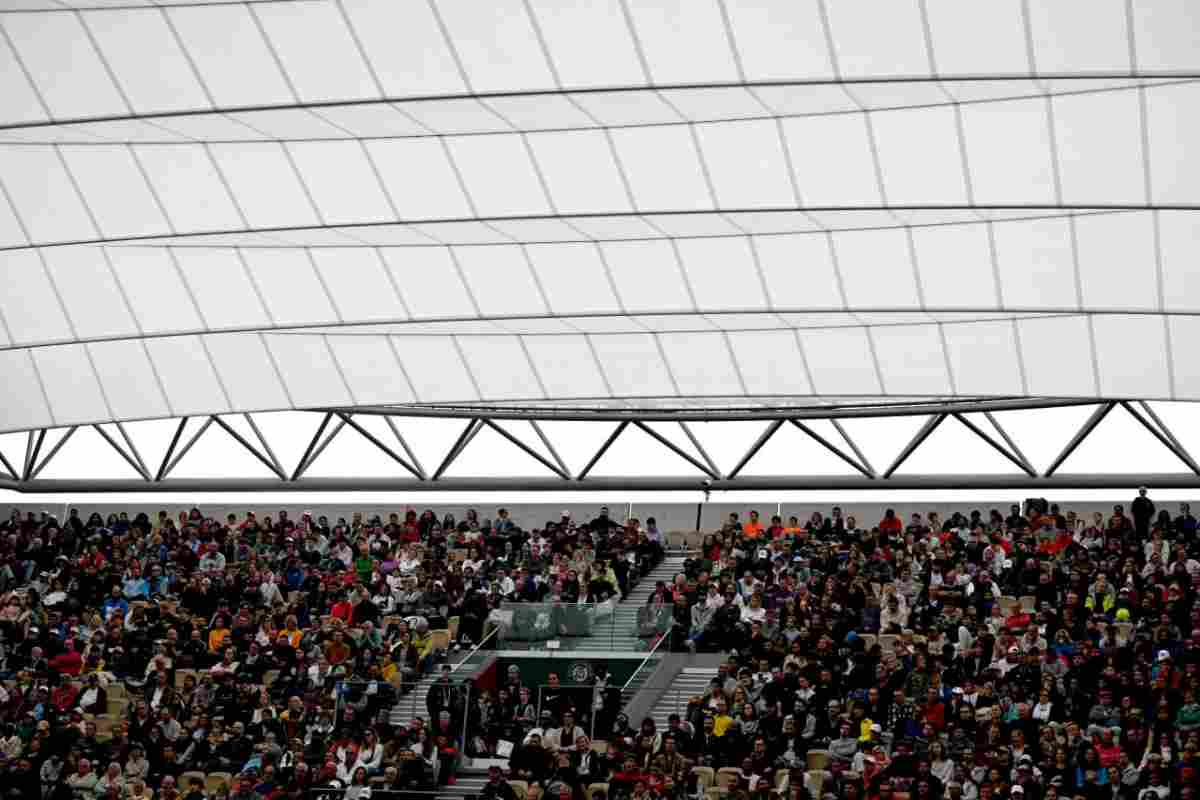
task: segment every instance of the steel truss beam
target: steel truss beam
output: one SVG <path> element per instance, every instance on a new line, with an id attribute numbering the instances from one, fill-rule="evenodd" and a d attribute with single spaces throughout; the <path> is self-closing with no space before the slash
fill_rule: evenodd
<path id="1" fill-rule="evenodd" d="M 1095 399 L 1063 398 L 992 398 L 980 399 L 875 403 L 845 403 L 816 406 L 733 407 L 713 409 L 670 409 L 554 408 L 452 405 L 392 406 L 367 405 L 334 409 L 308 409 L 320 413 L 341 411 L 358 415 L 371 414 L 402 417 L 473 418 L 483 416 L 495 420 L 574 421 L 641 421 L 645 422 L 680 421 L 685 422 L 870 418 L 902 416 L 926 416 L 939 413 L 967 413 L 1081 406 L 1093 406 L 1102 401 Z"/>
<path id="2" fill-rule="evenodd" d="M 35 493 L 177 492 L 366 491 L 380 492 L 461 491 L 549 492 L 554 491 L 750 491 L 891 489 L 895 490 L 940 489 L 994 489 L 999 490 L 1128 489 L 1142 485 L 1157 489 L 1200 489 L 1200 476 L 1185 473 L 1079 474 L 1064 473 L 1048 477 L 989 475 L 904 475 L 876 481 L 860 476 L 833 477 L 825 475 L 754 476 L 705 482 L 701 477 L 603 477 L 566 482 L 559 478 L 442 478 L 434 482 L 411 478 L 365 478 L 321 477 L 282 482 L 271 478 L 235 479 L 184 478 L 154 483 L 134 480 L 72 480 L 42 479 L 26 483 L 0 477 L 0 488 Z"/>
<path id="3" fill-rule="evenodd" d="M 998 488 L 1041 490 L 1075 488 L 1127 488 L 1143 484 L 1160 488 L 1200 488 L 1200 466 L 1148 402 L 1122 400 L 1092 401 L 1043 400 L 905 403 L 881 407 L 841 406 L 823 409 L 769 409 L 756 417 L 767 423 L 730 471 L 724 474 L 687 423 L 703 416 L 665 417 L 679 425 L 692 447 L 676 443 L 648 424 L 656 416 L 610 411 L 593 416 L 572 412 L 565 419 L 616 421 L 610 433 L 581 469 L 573 474 L 531 410 L 486 412 L 476 408 L 432 474 L 422 468 L 397 425 L 397 417 L 413 417 L 413 423 L 437 414 L 437 409 L 398 410 L 383 418 L 404 452 L 365 428 L 350 409 L 325 409 L 299 413 L 321 419 L 293 470 L 286 469 L 252 414 L 243 415 L 257 443 L 215 414 L 203 418 L 184 441 L 190 419 L 181 417 L 156 473 L 149 469 L 128 430 L 122 424 L 90 426 L 132 467 L 139 478 L 84 480 L 39 477 L 83 425 L 27 431 L 20 471 L 13 467 L 17 453 L 0 454 L 0 488 L 26 492 L 183 491 L 352 491 L 459 490 L 463 491 L 646 490 L 670 491 L 719 490 Z M 1191 471 L 1179 474 L 1057 474 L 1061 467 L 1114 408 L 1122 407 Z M 898 471 L 942 423 L 951 416 L 1017 468 L 1011 475 L 904 475 Z M 1046 408 L 1088 404 L 1093 411 L 1044 472 L 1038 472 L 992 413 L 1017 408 Z M 743 477 L 739 475 L 786 422 L 792 425 L 848 466 L 848 475 L 760 475 Z M 171 478 L 172 470 L 215 425 L 269 468 L 272 478 Z M 593 470 L 630 425 L 642 430 L 651 440 L 695 468 L 697 475 L 590 477 Z M 350 428 L 403 467 L 410 476 L 305 477 L 307 470 L 342 431 Z M 446 472 L 486 427 L 552 473 L 533 477 L 446 477 Z M 847 418 L 911 416 L 925 416 L 922 426 L 882 472 L 877 472 L 840 422 Z M 528 420 L 544 448 L 540 452 L 497 420 Z M 848 450 L 811 426 L 813 419 L 828 419 Z M 982 412 L 999 438 L 966 415 Z M 730 416 L 711 412 L 707 419 L 745 419 L 743 411 Z M 563 419 L 548 411 L 540 419 Z"/>

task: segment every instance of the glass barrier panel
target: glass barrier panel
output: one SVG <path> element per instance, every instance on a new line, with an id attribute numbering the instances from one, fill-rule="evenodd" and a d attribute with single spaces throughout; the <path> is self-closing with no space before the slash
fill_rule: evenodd
<path id="1" fill-rule="evenodd" d="M 660 638 L 674 627 L 671 604 L 653 603 L 637 607 L 623 606 L 614 599 L 598 604 L 505 602 L 489 616 L 488 623 L 499 630 L 499 648 L 509 650 L 582 650 L 649 651 L 658 643 Z M 678 642 L 663 642 L 664 647 L 684 644 L 682 639 Z"/>

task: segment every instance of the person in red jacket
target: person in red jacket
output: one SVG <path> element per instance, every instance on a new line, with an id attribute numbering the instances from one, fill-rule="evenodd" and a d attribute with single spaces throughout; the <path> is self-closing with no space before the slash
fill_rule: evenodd
<path id="1" fill-rule="evenodd" d="M 900 519 L 896 515 L 894 509 L 888 508 L 885 513 L 878 526 L 881 533 L 887 534 L 889 536 L 898 536 L 902 531 L 902 524 Z"/>
<path id="2" fill-rule="evenodd" d="M 83 666 L 83 660 L 80 654 L 75 648 L 75 643 L 72 638 L 66 641 L 66 651 L 50 660 L 49 667 L 61 674 L 72 676 L 77 676 L 81 674 Z"/>

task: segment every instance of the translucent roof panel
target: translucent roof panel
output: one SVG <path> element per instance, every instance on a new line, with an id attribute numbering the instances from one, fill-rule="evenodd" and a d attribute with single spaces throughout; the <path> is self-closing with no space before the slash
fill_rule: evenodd
<path id="1" fill-rule="evenodd" d="M 570 0 L 388 2 L 384 0 L 19 0 L 0 7 L 0 361 L 6 371 L 0 429 L 299 408 L 457 404 L 616 409 L 705 408 L 976 397 L 1200 399 L 1187 348 L 1200 315 L 1200 158 L 1190 146 L 1200 135 L 1200 12 L 1183 0 L 1142 3 L 997 0 L 979 8 L 951 0 Z"/>

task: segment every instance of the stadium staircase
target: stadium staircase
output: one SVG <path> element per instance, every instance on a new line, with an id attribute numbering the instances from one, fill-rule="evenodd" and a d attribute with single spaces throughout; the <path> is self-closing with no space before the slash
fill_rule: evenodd
<path id="1" fill-rule="evenodd" d="M 572 640 L 571 650 L 618 651 L 643 651 L 652 646 L 652 642 L 637 636 L 638 613 L 652 594 L 657 582 L 662 581 L 670 584 L 678 573 L 683 571 L 685 556 L 676 552 L 669 553 L 649 574 L 642 577 L 624 600 L 617 605 L 610 619 L 603 619 L 595 625 L 592 635 Z"/>
<path id="2" fill-rule="evenodd" d="M 718 673 L 717 667 L 685 667 L 675 678 L 669 687 L 665 687 L 652 707 L 649 716 L 654 720 L 657 730 L 661 731 L 667 728 L 669 715 L 673 713 L 685 714 L 688 701 L 692 696 L 703 695 L 710 682 Z M 640 720 L 631 720 L 631 725 L 640 726 Z"/>

